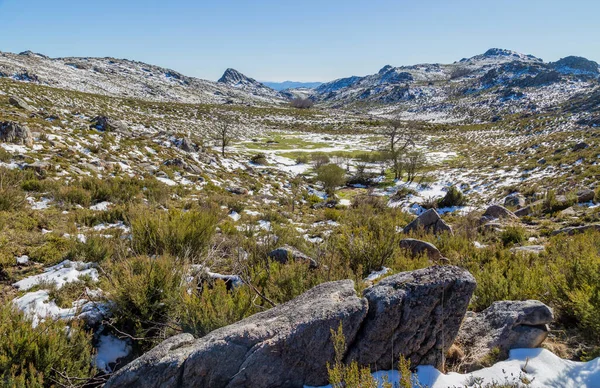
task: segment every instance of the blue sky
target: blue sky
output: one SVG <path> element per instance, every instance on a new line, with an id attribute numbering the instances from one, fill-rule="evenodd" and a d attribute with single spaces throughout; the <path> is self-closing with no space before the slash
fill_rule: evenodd
<path id="1" fill-rule="evenodd" d="M 501 47 L 535 55 L 549 61 L 569 55 L 580 55 L 600 62 L 600 1 L 596 0 L 411 0 L 343 0 L 169 0 L 107 0 L 101 1 L 71 0 L 0 0 L 0 51 L 19 52 L 30 49 L 53 57 L 68 56 L 109 56 L 132 59 L 172 68 L 187 75 L 216 80 L 228 66 L 260 80 L 326 81 L 346 76 L 372 74 L 388 63 L 397 66 L 428 62 L 447 63 L 481 53 L 491 47 Z"/>

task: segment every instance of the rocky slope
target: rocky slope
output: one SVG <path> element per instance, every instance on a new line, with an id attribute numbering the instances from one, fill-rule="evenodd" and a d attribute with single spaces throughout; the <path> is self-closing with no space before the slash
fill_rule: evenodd
<path id="1" fill-rule="evenodd" d="M 259 97 L 277 99 L 281 99 L 285 98 L 278 92 L 268 87 L 252 78 L 248 77 L 236 70 L 231 68 L 228 68 L 217 82 L 220 84 L 226 85 L 236 89 L 245 91 L 251 95 Z"/>
<path id="2" fill-rule="evenodd" d="M 387 65 L 375 74 L 360 77 L 354 76 L 333 81 L 319 86 L 315 91 L 314 98 L 328 105 L 339 107 L 351 106 L 356 107 L 366 106 L 371 108 L 372 113 L 394 115 L 407 119 L 418 119 L 444 122 L 492 119 L 495 115 L 522 112 L 537 113 L 554 109 L 579 93 L 584 93 L 598 89 L 599 68 L 597 63 L 584 58 L 571 56 L 555 62 L 547 63 L 536 57 L 502 49 L 491 49 L 483 54 L 461 60 L 452 64 L 424 64 L 396 67 Z"/>
<path id="3" fill-rule="evenodd" d="M 22 81 L 35 83 L 83 92 L 123 97 L 130 97 L 161 101 L 192 103 L 211 103 L 215 104 L 228 102 L 247 103 L 281 103 L 285 98 L 267 87 L 241 88 L 228 82 L 215 82 L 189 77 L 172 70 L 131 60 L 111 58 L 50 58 L 44 55 L 30 52 L 24 52 L 20 54 L 0 53 L 0 76 Z"/>

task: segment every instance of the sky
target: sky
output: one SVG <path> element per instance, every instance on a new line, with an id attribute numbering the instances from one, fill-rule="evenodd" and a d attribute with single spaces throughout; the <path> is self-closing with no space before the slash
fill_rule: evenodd
<path id="1" fill-rule="evenodd" d="M 397 66 L 421 63 L 449 63 L 482 53 L 495 46 L 537 56 L 547 61 L 553 61 L 569 55 L 578 55 L 600 62 L 600 0 L 368 0 L 168 0 L 0 0 L 0 52 L 19 52 L 30 50 L 54 57 L 78 56 L 127 58 L 170 68 L 189 76 L 217 80 L 228 66 L 260 81 L 327 81 L 347 76 L 373 74 L 386 64 Z"/>

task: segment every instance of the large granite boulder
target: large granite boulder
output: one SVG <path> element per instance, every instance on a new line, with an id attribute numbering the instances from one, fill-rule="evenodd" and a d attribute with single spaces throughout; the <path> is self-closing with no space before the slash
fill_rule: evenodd
<path id="1" fill-rule="evenodd" d="M 91 122 L 90 127 L 101 131 L 123 133 L 128 133 L 127 127 L 122 121 L 115 119 L 111 117 L 101 115 L 94 118 Z"/>
<path id="2" fill-rule="evenodd" d="M 485 212 L 482 216 L 480 222 L 483 223 L 489 222 L 489 221 L 498 219 L 501 220 L 518 221 L 519 219 L 514 213 L 502 206 L 498 205 L 492 205 L 487 208 Z"/>
<path id="3" fill-rule="evenodd" d="M 31 132 L 27 126 L 15 122 L 9 121 L 4 122 L 0 122 L 0 141 L 5 142 L 23 145 L 32 146 L 33 144 L 33 136 Z"/>
<path id="4" fill-rule="evenodd" d="M 453 343 L 465 314 L 477 282 L 468 271 L 455 266 L 436 266 L 415 271 L 401 273 L 385 278 L 375 285 L 365 290 L 363 295 L 369 302 L 368 314 L 354 343 L 349 350 L 346 360 L 355 360 L 361 365 L 370 365 L 372 370 L 391 370 L 397 361 L 393 357 L 400 354 L 409 359 L 412 365 L 433 365 L 440 368 L 444 361 L 443 357 Z"/>
<path id="5" fill-rule="evenodd" d="M 553 321 L 553 313 L 551 309 L 541 302 L 534 300 L 526 301 L 504 301 L 494 302 L 490 307 L 479 313 L 468 312 L 458 334 L 457 341 L 463 349 L 467 350 L 467 359 L 463 361 L 467 369 L 475 369 L 483 366 L 483 362 L 494 349 L 499 349 L 501 358 L 507 357 L 509 349 L 522 348 L 538 348 L 548 335 L 548 324 Z"/>
<path id="6" fill-rule="evenodd" d="M 14 106 L 23 110 L 30 111 L 28 112 L 33 112 L 34 110 L 26 101 L 20 98 L 15 96 L 11 96 L 10 98 L 9 96 L 9 103 Z"/>
<path id="7" fill-rule="evenodd" d="M 422 230 L 436 234 L 447 233 L 453 234 L 452 228 L 442 220 L 440 216 L 435 209 L 430 209 L 423 213 L 410 223 L 403 229 L 404 233 L 414 233 Z"/>
<path id="8" fill-rule="evenodd" d="M 394 275 L 365 290 L 363 299 L 357 296 L 352 281 L 348 280 L 321 284 L 293 300 L 229 326 L 217 330 L 197 340 L 186 334 L 169 339 L 115 373 L 106 384 L 106 388 L 125 387 L 296 387 L 325 385 L 328 379 L 326 365 L 334 361 L 334 351 L 331 334 L 341 323 L 348 347 L 345 358 L 358 360 L 361 365 L 372 365 L 373 369 L 389 368 L 393 365 L 392 355 L 402 354 L 410 358 L 414 366 L 422 363 L 440 365 L 442 356 L 453 342 L 475 286 L 475 280 L 468 272 L 456 267 L 438 266 L 421 270 Z"/>

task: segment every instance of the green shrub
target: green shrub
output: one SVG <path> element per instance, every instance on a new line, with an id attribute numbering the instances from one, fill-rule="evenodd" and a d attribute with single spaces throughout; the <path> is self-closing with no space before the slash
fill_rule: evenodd
<path id="1" fill-rule="evenodd" d="M 45 320 L 33 328 L 30 321 L 24 317 L 23 313 L 15 309 L 10 302 L 5 302 L 0 308 L 0 339 L 0 385 L 8 387 L 40 387 L 69 386 L 73 380 L 83 382 L 93 377 L 95 372 L 91 365 L 93 353 L 91 333 L 85 332 L 77 322 L 70 322 L 68 331 L 64 321 Z M 69 382 L 68 377 L 73 379 Z"/>
<path id="2" fill-rule="evenodd" d="M 317 169 L 317 175 L 316 179 L 323 183 L 324 187 L 328 194 L 333 194 L 336 187 L 343 185 L 346 181 L 346 173 L 344 169 L 334 164 L 328 164 L 323 166 L 322 166 Z"/>
<path id="3" fill-rule="evenodd" d="M 262 153 L 260 153 L 255 155 L 250 159 L 252 163 L 259 165 L 268 165 L 268 162 L 266 158 L 266 155 Z"/>
<path id="4" fill-rule="evenodd" d="M 186 211 L 172 209 L 167 212 L 160 210 L 151 210 L 141 207 L 135 209 L 130 216 L 133 249 L 137 254 L 156 255 L 169 254 L 173 256 L 195 260 L 201 257 L 206 250 L 215 232 L 216 225 L 219 219 L 217 209 L 197 209 Z"/>
<path id="5" fill-rule="evenodd" d="M 255 294 L 251 293 L 248 287 L 239 287 L 229 292 L 224 281 L 215 281 L 213 287 L 202 287 L 201 291 L 195 290 L 192 292 L 185 292 L 182 298 L 182 302 L 179 308 L 178 319 L 183 331 L 190 333 L 197 337 L 201 337 L 216 329 L 229 325 L 258 312 L 253 302 Z"/>
<path id="6" fill-rule="evenodd" d="M 455 186 L 451 186 L 448 190 L 444 197 L 438 202 L 438 207 L 443 208 L 447 207 L 464 206 L 467 204 L 466 198 L 462 192 L 457 188 Z"/>
<path id="7" fill-rule="evenodd" d="M 500 239 L 505 246 L 522 243 L 526 239 L 525 230 L 523 227 L 517 226 L 508 226 L 502 231 L 500 235 Z"/>
<path id="8" fill-rule="evenodd" d="M 45 243 L 42 245 L 32 250 L 29 254 L 30 258 L 34 261 L 50 265 L 60 262 L 71 248 L 75 242 L 71 240 L 52 234 L 47 234 L 45 238 Z"/>
<path id="9" fill-rule="evenodd" d="M 306 164 L 310 162 L 310 159 L 308 155 L 306 154 L 302 154 L 298 156 L 297 155 L 295 162 L 298 164 Z"/>
<path id="10" fill-rule="evenodd" d="M 148 350 L 155 344 L 173 333 L 174 318 L 182 295 L 185 291 L 184 283 L 186 268 L 182 260 L 167 256 L 162 256 L 155 259 L 144 256 L 140 256 L 105 265 L 107 275 L 101 287 L 111 302 L 113 316 L 112 324 L 123 332 L 140 339 L 134 344 L 138 351 Z"/>
<path id="11" fill-rule="evenodd" d="M 76 186 L 68 186 L 66 187 L 62 187 L 59 191 L 56 199 L 59 201 L 69 205 L 79 205 L 85 207 L 89 207 L 91 202 L 91 194 L 83 188 Z"/>

